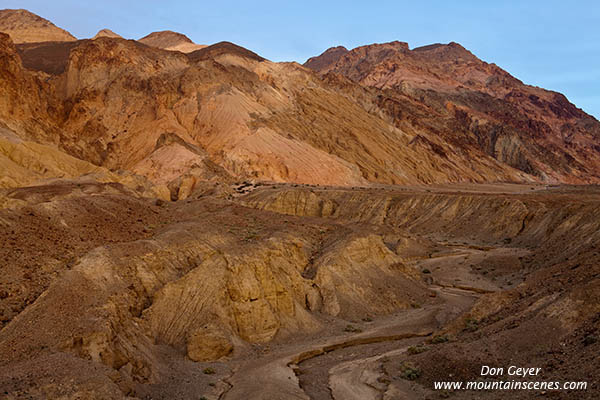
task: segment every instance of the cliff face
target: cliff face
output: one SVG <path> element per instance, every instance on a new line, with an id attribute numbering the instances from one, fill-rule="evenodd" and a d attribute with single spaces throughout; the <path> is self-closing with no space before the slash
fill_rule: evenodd
<path id="1" fill-rule="evenodd" d="M 7 34 L 0 33 L 0 122 L 5 128 L 17 131 L 22 138 L 33 139 L 43 142 L 58 142 L 56 121 L 61 112 L 62 104 L 56 96 L 52 86 L 35 74 L 25 70 L 21 60 L 13 43 Z"/>
<path id="2" fill-rule="evenodd" d="M 600 170 L 598 140 L 600 136 L 600 123 L 569 102 L 562 94 L 526 85 L 495 65 L 483 62 L 457 43 L 430 45 L 410 50 L 406 43 L 394 42 L 359 47 L 350 51 L 342 51 L 334 47 L 304 64 L 323 75 L 339 74 L 365 87 L 373 88 L 378 93 L 377 104 L 400 127 L 411 126 L 423 132 L 425 137 L 432 133 L 468 153 L 479 151 L 492 158 L 542 180 L 580 183 L 598 180 Z"/>

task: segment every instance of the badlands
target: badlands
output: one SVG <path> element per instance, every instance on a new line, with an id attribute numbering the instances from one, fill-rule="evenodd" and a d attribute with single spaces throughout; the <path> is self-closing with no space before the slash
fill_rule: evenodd
<path id="1" fill-rule="evenodd" d="M 499 67 L 482 61 L 456 42 L 411 49 L 403 42 L 332 48 L 304 63 L 275 63 L 230 42 L 198 45 L 182 34 L 170 31 L 154 32 L 138 40 L 127 40 L 105 28 L 92 39 L 79 39 L 27 10 L 0 10 L 0 299 L 0 397 L 8 399 L 531 399 L 598 399 L 600 320 L 600 122 L 569 102 L 562 94 L 524 84 Z M 587 390 L 478 391 L 434 389 L 435 381 L 478 381 L 482 366 L 540 368 L 536 381 L 588 382 Z"/>

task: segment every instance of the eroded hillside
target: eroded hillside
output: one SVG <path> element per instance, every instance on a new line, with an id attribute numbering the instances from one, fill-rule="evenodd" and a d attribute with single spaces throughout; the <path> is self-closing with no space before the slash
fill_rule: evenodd
<path id="1" fill-rule="evenodd" d="M 504 346 L 515 346 L 523 360 L 535 357 L 546 363 L 561 362 L 545 372 L 555 380 L 594 372 L 579 356 L 593 353 L 594 344 L 585 341 L 598 330 L 597 250 L 600 221 L 590 218 L 598 208 L 598 194 L 593 190 L 511 186 L 452 191 L 440 189 L 346 189 L 281 186 L 248 186 L 240 196 L 236 186 L 213 185 L 182 202 L 170 203 L 142 198 L 121 186 L 66 183 L 4 192 L 14 207 L 2 211 L 2 237 L 11 245 L 2 254 L 7 263 L 3 275 L 1 349 L 4 367 L 0 380 L 11 396 L 92 396 L 117 399 L 125 395 L 173 398 L 194 392 L 206 393 L 208 398 L 242 398 L 250 393 L 266 398 L 277 393 L 297 393 L 289 398 L 305 398 L 304 390 L 318 395 L 319 369 L 309 369 L 318 376 L 297 379 L 286 363 L 303 365 L 307 351 L 331 344 L 333 349 L 370 343 L 383 343 L 365 352 L 397 348 L 397 340 L 425 341 L 434 336 L 448 335 L 448 344 L 426 345 L 428 352 L 413 357 L 398 351 L 368 367 L 380 371 L 380 364 L 408 357 L 424 372 L 417 385 L 388 377 L 380 392 L 424 390 L 460 362 L 464 379 L 473 374 L 479 359 L 492 342 L 499 346 L 487 355 L 499 362 L 512 355 Z M 545 354 L 568 342 L 571 350 L 549 357 Z M 547 342 L 530 333 L 542 328 L 548 330 Z M 218 372 L 214 378 L 200 372 L 209 366 Z M 181 384 L 166 384 L 172 378 Z"/>
<path id="2" fill-rule="evenodd" d="M 494 64 L 484 62 L 457 43 L 437 44 L 411 49 L 404 41 L 363 46 L 350 50 L 338 47 L 327 50 L 320 56 L 309 59 L 304 65 L 326 76 L 341 75 L 363 86 L 374 89 L 377 94 L 376 104 L 401 128 L 412 126 L 431 133 L 460 150 L 463 157 L 467 155 L 482 157 L 478 152 L 543 180 L 582 183 L 590 181 L 587 177 L 594 176 L 593 181 L 597 181 L 599 169 L 597 144 L 600 133 L 600 125 L 597 120 L 571 104 L 562 94 L 526 85 Z M 447 157 L 449 147 L 445 145 L 437 148 L 440 155 Z M 414 140 L 430 141 L 431 136 L 420 134 Z"/>
<path id="3" fill-rule="evenodd" d="M 548 398 L 598 399 L 596 355 L 600 352 L 599 218 L 600 124 L 557 93 L 525 85 L 495 65 L 485 63 L 456 43 L 411 49 L 401 42 L 329 50 L 304 64 L 273 62 L 228 41 L 202 47 L 181 34 L 162 30 L 135 42 L 103 29 L 93 39 L 77 40 L 47 21 L 27 12 L 0 11 L 0 53 L 0 395 L 10 399 L 329 399 L 473 398 L 473 391 L 434 392 L 435 380 L 477 380 L 481 364 L 535 366 L 544 369 L 539 381 L 588 381 L 587 391 L 535 392 Z M 531 392 L 491 391 L 475 393 L 491 399 L 528 398 Z"/>
<path id="4" fill-rule="evenodd" d="M 193 51 L 176 46 L 196 46 L 183 35 L 168 31 L 151 34 L 137 42 L 103 35 L 92 40 L 19 44 L 15 49 L 8 38 L 3 38 L 2 53 L 10 75 L 4 74 L 2 86 L 8 89 L 2 122 L 18 136 L 52 143 L 69 155 L 111 170 L 126 170 L 145 177 L 156 185 L 166 185 L 175 199 L 184 180 L 193 187 L 200 182 L 227 175 L 236 179 L 333 185 L 364 186 L 372 183 L 399 184 L 463 182 L 556 182 L 579 183 L 598 182 L 600 153 L 596 145 L 600 125 L 559 94 L 526 86 L 493 64 L 486 64 L 457 44 L 437 45 L 411 50 L 400 42 L 362 47 L 349 51 L 339 47 L 305 64 L 317 70 L 318 74 L 295 63 L 274 63 L 234 44 L 223 42 Z M 163 136 L 177 139 L 163 146 Z"/>

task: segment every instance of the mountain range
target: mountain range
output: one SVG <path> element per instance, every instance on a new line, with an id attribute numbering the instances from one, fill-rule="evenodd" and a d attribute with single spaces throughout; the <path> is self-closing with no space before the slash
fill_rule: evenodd
<path id="1" fill-rule="evenodd" d="M 0 30 L 9 33 L 1 38 L 4 64 L 1 88 L 5 105 L 0 123 L 13 135 L 111 171 L 127 171 L 146 178 L 152 186 L 167 187 L 175 198 L 184 179 L 195 183 L 226 175 L 229 179 L 353 186 L 376 184 L 413 184 L 471 182 L 597 183 L 600 179 L 600 123 L 569 102 L 562 94 L 524 84 L 499 67 L 482 61 L 457 43 L 438 44 L 412 49 L 404 42 L 367 45 L 350 50 L 335 47 L 301 65 L 294 62 L 275 63 L 235 44 L 224 42 L 206 46 L 197 45 L 184 35 L 169 31 L 153 33 L 137 41 L 123 39 L 109 31 L 102 31 L 93 39 L 77 40 L 51 23 L 23 10 L 4 10 L 0 16 Z M 30 166 L 17 162 L 19 168 L 30 171 L 32 182 L 41 176 Z"/>
<path id="2" fill-rule="evenodd" d="M 399 40 L 354 48 L 334 47 L 304 62 L 275 62 L 233 43 L 197 44 L 182 33 L 161 30 L 132 41 L 105 27 L 92 38 L 78 38 L 27 10 L 1 10 L 0 15 L 0 397 L 10 399 L 111 399 L 300 400 L 459 399 L 600 398 L 597 367 L 600 345 L 600 123 L 558 93 L 525 84 L 495 64 L 487 63 L 455 42 L 413 48 Z M 535 367 L 540 375 L 525 378 L 529 383 L 566 382 L 590 386 L 552 390 L 437 390 L 436 382 L 521 381 L 513 376 L 481 377 L 482 365 Z"/>

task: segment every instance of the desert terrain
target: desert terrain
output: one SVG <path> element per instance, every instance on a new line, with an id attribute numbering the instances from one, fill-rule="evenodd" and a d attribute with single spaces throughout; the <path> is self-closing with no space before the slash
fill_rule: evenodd
<path id="1" fill-rule="evenodd" d="M 142 197 L 120 185 L 71 181 L 6 191 L 3 196 L 17 205 L 2 211 L 3 259 L 8 261 L 3 270 L 1 351 L 6 365 L 0 379 L 9 397 L 156 398 L 302 398 L 441 398 L 430 383 L 450 376 L 473 380 L 480 362 L 517 362 L 544 366 L 544 380 L 596 379 L 598 312 L 598 218 L 599 192 L 597 188 L 532 185 L 470 185 L 460 189 L 423 187 L 388 187 L 354 189 L 283 184 L 242 186 L 214 184 L 184 201 L 166 202 Z M 401 369 L 407 361 L 421 372 L 416 380 L 406 380 Z M 492 398 L 532 398 L 509 393 L 488 395 Z M 590 389 L 577 397 L 593 399 L 598 393 Z M 455 392 L 452 398 L 472 398 L 472 393 Z M 566 398 L 564 392 L 546 393 L 547 398 Z"/>
<path id="2" fill-rule="evenodd" d="M 1 10 L 0 19 L 0 115 L 0 399 L 336 399 L 599 399 L 600 299 L 600 123 L 558 93 L 524 84 L 496 65 L 484 62 L 455 42 L 412 49 L 400 41 L 348 49 L 336 46 L 304 63 L 276 63 L 232 43 L 196 44 L 181 32 L 158 31 L 133 41 L 105 28 L 92 38 L 79 39 L 27 10 Z M 493 380 L 479 376 L 482 365 L 536 367 L 542 371 L 530 381 L 588 382 L 587 390 L 437 390 L 434 382 Z"/>

